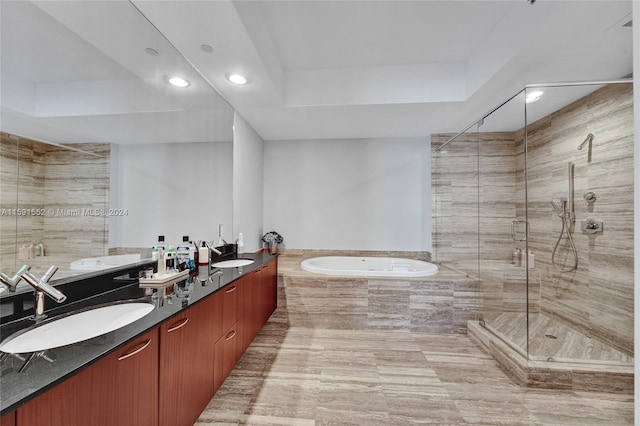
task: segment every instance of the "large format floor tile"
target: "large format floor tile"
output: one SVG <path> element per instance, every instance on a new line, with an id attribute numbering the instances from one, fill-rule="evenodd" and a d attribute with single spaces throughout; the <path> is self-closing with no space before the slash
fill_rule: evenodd
<path id="1" fill-rule="evenodd" d="M 435 335 L 387 330 L 349 330 L 295 327 L 289 328 L 283 318 L 283 308 L 279 308 L 255 340 L 201 416 L 196 425 L 218 424 L 223 425 L 397 425 L 429 424 L 448 425 L 633 425 L 633 396 L 627 395 L 524 388 L 518 385 L 500 369 L 495 361 L 483 352 L 465 335 Z"/>

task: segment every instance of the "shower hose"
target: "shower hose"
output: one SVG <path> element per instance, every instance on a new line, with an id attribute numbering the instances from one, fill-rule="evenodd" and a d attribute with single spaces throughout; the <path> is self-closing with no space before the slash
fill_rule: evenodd
<path id="1" fill-rule="evenodd" d="M 576 248 L 570 231 L 570 227 L 568 223 L 568 219 L 566 211 L 566 203 L 563 202 L 562 206 L 562 210 L 560 213 L 554 203 L 552 203 L 554 208 L 558 214 L 562 221 L 562 229 L 559 236 L 552 253 L 552 257 L 551 257 L 553 268 L 560 272 L 570 272 L 577 269 L 578 263 L 578 256 Z M 558 266 L 555 259 L 557 250 L 564 233 L 565 233 L 565 229 L 567 234 L 571 247 L 573 253 L 574 261 L 573 266 L 568 269 L 563 269 L 562 267 Z"/>

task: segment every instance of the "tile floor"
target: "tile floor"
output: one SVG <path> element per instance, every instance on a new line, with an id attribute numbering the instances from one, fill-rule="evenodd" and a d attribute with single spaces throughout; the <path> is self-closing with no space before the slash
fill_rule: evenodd
<path id="1" fill-rule="evenodd" d="M 633 425 L 633 395 L 627 395 L 525 388 L 516 384 L 501 370 L 493 359 L 484 353 L 465 335 L 432 335 L 417 333 L 380 330 L 346 330 L 294 327 L 287 326 L 286 306 L 281 306 L 257 337 L 196 424 L 255 425 L 398 425 L 421 424 L 456 425 Z"/>

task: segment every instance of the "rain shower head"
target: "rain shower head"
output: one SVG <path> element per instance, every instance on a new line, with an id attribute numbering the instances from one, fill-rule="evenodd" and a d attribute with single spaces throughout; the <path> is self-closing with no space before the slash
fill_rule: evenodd
<path id="1" fill-rule="evenodd" d="M 583 142 L 579 145 L 578 150 L 582 150 L 587 143 L 591 143 L 593 141 L 594 135 L 591 133 L 589 133 Z"/>

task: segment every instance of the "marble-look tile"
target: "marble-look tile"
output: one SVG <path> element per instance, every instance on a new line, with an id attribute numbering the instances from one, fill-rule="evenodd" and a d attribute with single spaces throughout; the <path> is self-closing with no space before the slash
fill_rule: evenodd
<path id="1" fill-rule="evenodd" d="M 528 294 L 517 286 L 527 279 L 522 270 L 501 276 L 492 266 L 492 262 L 508 262 L 514 244 L 524 249 L 524 243 L 514 243 L 510 234 L 510 219 L 525 217 L 524 156 L 524 129 L 508 132 L 470 132 L 462 135 L 440 152 L 434 150 L 453 135 L 432 134 L 433 157 L 432 190 L 434 197 L 434 258 L 482 279 L 480 290 L 485 312 L 523 312 L 529 296 L 529 312 L 543 312 L 628 355 L 633 355 L 633 161 L 633 96 L 631 83 L 605 86 L 534 123 L 527 123 L 527 178 L 526 207 L 530 229 L 529 248 L 535 255 L 536 270 L 530 272 Z M 556 272 L 550 259 L 562 225 L 549 202 L 568 190 L 567 163 L 571 160 L 575 164 L 574 192 L 576 220 L 573 236 L 578 253 L 578 269 L 569 273 Z M 605 221 L 603 234 L 589 235 L 580 232 L 580 220 L 592 217 Z M 574 261 L 571 248 L 565 237 L 556 252 L 556 263 L 567 267 Z M 576 149 L 589 132 L 594 134 L 593 144 L 580 152 Z M 588 204 L 581 196 L 588 191 L 594 191 L 598 197 L 596 203 Z M 573 90 L 568 88 L 553 88 L 554 92 Z"/>
<path id="2" fill-rule="evenodd" d="M 407 425 L 424 424 L 453 425 L 476 424 L 532 425 L 561 424 L 596 424 L 606 417 L 611 425 L 633 424 L 633 396 L 627 395 L 528 388 L 520 386 L 508 372 L 464 334 L 429 334 L 403 330 L 327 328 L 315 326 L 291 326 L 287 309 L 304 310 L 292 302 L 303 300 L 316 315 L 334 315 L 334 311 L 321 299 L 303 297 L 295 284 L 289 287 L 291 277 L 286 272 L 278 278 L 281 303 L 211 402 L 196 424 L 279 425 Z M 384 283 L 368 284 L 368 290 L 387 292 Z M 544 365 L 536 365 L 535 374 L 545 373 Z M 308 304 L 318 299 L 322 304 L 313 308 Z M 587 375 L 574 365 L 572 371 Z M 399 285 L 401 293 L 407 290 L 407 285 Z M 491 340 L 486 340 L 485 346 L 491 346 Z M 292 272 L 297 280 L 302 275 Z M 293 299 L 289 299 L 289 291 L 293 292 Z"/>
<path id="3" fill-rule="evenodd" d="M 196 424 L 291 425 L 342 425 L 489 424 L 493 425 L 602 424 L 633 425 L 633 399 L 631 395 L 521 388 L 465 335 L 439 335 L 381 330 L 347 330 L 289 327 L 282 323 L 270 321 L 256 338 L 245 355 L 205 410 Z M 262 356 L 268 368 L 264 368 L 259 361 Z"/>
<path id="4" fill-rule="evenodd" d="M 526 350 L 519 350 L 505 343 L 508 339 L 504 341 L 474 321 L 470 321 L 468 325 L 470 336 L 488 353 L 495 359 L 502 369 L 515 378 L 517 382 L 530 387 L 572 390 L 605 391 L 609 392 L 632 393 L 634 388 L 634 378 L 633 363 L 613 365 L 602 361 L 598 364 L 593 360 L 591 364 L 572 362 L 572 359 L 557 359 L 553 357 L 526 357 Z M 570 344 L 563 348 L 560 344 L 556 349 L 565 351 L 569 350 L 573 351 Z M 579 350 L 584 350 L 584 346 L 577 344 L 573 345 Z M 581 337 L 568 335 L 568 339 Z M 558 339 L 562 339 L 566 336 L 560 335 Z M 563 331 L 559 327 L 556 331 Z M 545 339 L 554 341 L 557 339 Z"/>
<path id="5" fill-rule="evenodd" d="M 454 333 L 466 333 L 466 321 L 477 317 L 481 300 L 477 291 L 477 280 L 446 270 L 434 277 L 403 279 L 368 279 L 348 277 L 326 277 L 300 270 L 299 263 L 305 257 L 282 255 L 278 264 L 283 264 L 283 289 L 287 297 L 287 322 L 291 326 L 349 329 L 384 329 L 391 330 Z"/>
<path id="6" fill-rule="evenodd" d="M 6 216 L 0 221 L 3 235 L 15 235 L 9 244 L 6 238 L 0 246 L 0 262 L 3 266 L 3 272 L 10 273 L 16 263 L 15 247 L 35 243 L 44 243 L 46 255 L 64 257 L 67 264 L 70 259 L 104 255 L 108 240 L 108 221 L 104 216 L 85 215 L 83 209 L 106 211 L 109 205 L 109 178 L 110 144 L 79 144 L 75 147 L 101 156 L 93 156 L 23 138 L 19 139 L 19 169 L 17 165 L 17 143 L 5 133 L 1 133 L 0 168 L 2 175 L 2 187 L 0 193 L 0 207 L 6 208 L 39 209 L 45 215 Z"/>

